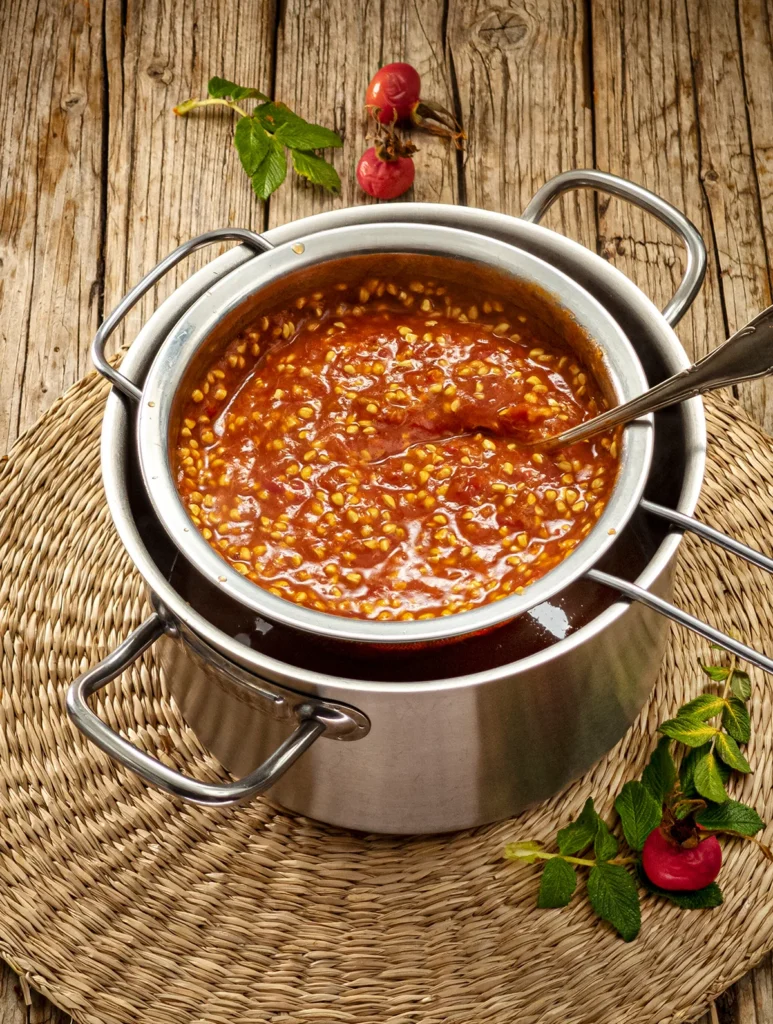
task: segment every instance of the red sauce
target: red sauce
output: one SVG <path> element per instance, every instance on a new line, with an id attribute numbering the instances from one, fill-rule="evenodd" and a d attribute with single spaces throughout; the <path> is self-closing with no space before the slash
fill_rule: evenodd
<path id="1" fill-rule="evenodd" d="M 514 440 L 514 430 L 525 425 L 533 436 L 552 434 L 594 415 L 604 405 L 595 377 L 545 324 L 496 296 L 466 293 L 433 280 L 368 280 L 359 284 L 332 286 L 297 299 L 291 306 L 263 317 L 236 338 L 199 380 L 184 403 L 174 462 L 179 492 L 196 526 L 223 558 L 253 582 L 290 601 L 339 615 L 401 620 L 451 614 L 519 592 L 559 563 L 589 533 L 608 500 L 617 472 L 617 442 L 612 435 L 577 444 L 556 454 L 536 454 Z"/>

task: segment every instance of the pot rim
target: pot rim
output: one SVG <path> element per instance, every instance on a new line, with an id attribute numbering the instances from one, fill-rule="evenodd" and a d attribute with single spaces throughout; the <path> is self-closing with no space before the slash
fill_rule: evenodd
<path id="1" fill-rule="evenodd" d="M 482 632 L 517 617 L 565 590 L 604 556 L 637 507 L 649 475 L 653 446 L 653 419 L 650 415 L 625 426 L 615 486 L 603 511 L 591 531 L 565 559 L 523 591 L 461 613 L 413 621 L 365 619 L 322 612 L 278 597 L 242 576 L 196 530 L 177 490 L 170 462 L 170 425 L 179 390 L 192 360 L 223 321 L 269 285 L 293 273 L 358 255 L 379 253 L 438 255 L 489 267 L 529 286 L 537 286 L 551 303 L 572 317 L 601 357 L 602 368 L 619 405 L 639 395 L 649 386 L 642 366 L 624 331 L 603 305 L 567 274 L 518 246 L 453 226 L 398 223 L 345 226 L 315 233 L 258 254 L 222 278 L 191 305 L 159 347 L 142 387 L 137 426 L 139 460 L 145 487 L 157 517 L 183 557 L 217 587 L 222 589 L 245 607 L 269 620 L 322 637 L 383 645 L 438 641 Z"/>
<path id="2" fill-rule="evenodd" d="M 479 686 L 493 680 L 540 667 L 584 644 L 622 618 L 630 607 L 628 602 L 620 599 L 576 632 L 527 658 L 478 673 L 449 678 L 408 682 L 389 682 L 352 678 L 339 678 L 290 665 L 246 647 L 211 624 L 174 590 L 149 554 L 131 514 L 122 459 L 118 458 L 129 433 L 129 409 L 126 397 L 113 388 L 107 400 L 102 431 L 102 471 L 107 500 L 118 533 L 128 553 L 170 621 L 181 620 L 200 637 L 244 667 L 290 687 L 320 693 L 329 690 L 356 695 L 416 692 Z M 665 344 L 659 351 L 674 373 L 691 365 L 672 328 L 645 294 L 623 273 L 580 244 L 548 228 L 505 214 L 444 204 L 402 203 L 356 207 L 316 214 L 266 231 L 267 239 L 276 245 L 338 224 L 421 220 L 425 222 L 459 222 L 489 237 L 511 238 L 514 230 L 522 239 L 548 240 L 555 251 L 588 266 L 609 291 L 623 298 L 645 318 L 654 321 Z M 242 245 L 214 259 L 180 285 L 151 315 L 124 356 L 121 371 L 138 384 L 142 379 L 148 349 L 212 283 L 253 257 L 252 251 Z M 696 397 L 682 404 L 680 410 L 688 443 L 687 461 L 677 510 L 689 515 L 693 512 L 700 493 L 705 465 L 706 435 L 702 400 Z M 682 533 L 672 532 L 665 537 L 636 581 L 641 587 L 650 587 L 667 567 L 681 543 Z"/>

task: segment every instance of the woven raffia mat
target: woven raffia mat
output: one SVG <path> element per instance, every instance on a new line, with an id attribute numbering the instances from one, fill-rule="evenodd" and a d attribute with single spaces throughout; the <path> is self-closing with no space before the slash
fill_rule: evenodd
<path id="1" fill-rule="evenodd" d="M 502 860 L 502 845 L 513 838 L 548 838 L 592 793 L 605 811 L 622 782 L 639 773 L 651 747 L 655 725 L 702 686 L 695 665 L 706 644 L 676 628 L 652 701 L 617 748 L 565 793 L 511 821 L 446 837 L 406 839 L 352 835 L 276 811 L 262 801 L 224 812 L 192 808 L 145 787 L 76 735 L 64 715 L 66 685 L 135 627 L 148 611 L 144 590 L 113 529 L 101 490 L 97 441 L 106 389 L 93 375 L 78 384 L 18 443 L 0 470 L 0 638 L 3 662 L 0 701 L 0 952 L 34 986 L 81 1022 L 276 1022 L 474 1024 L 685 1021 L 773 948 L 773 868 L 748 844 L 734 844 L 723 869 L 724 907 L 693 915 L 647 897 L 640 939 L 626 946 L 594 918 L 582 898 L 563 911 L 536 910 L 537 871 Z M 769 552 L 773 535 L 773 445 L 732 402 L 708 404 L 713 444 L 700 512 L 709 522 Z M 770 578 L 689 537 L 681 549 L 676 597 L 685 607 L 769 650 L 773 647 Z M 149 657 L 108 690 L 100 712 L 143 747 L 211 780 L 225 775 L 188 730 Z M 756 771 L 739 792 L 773 820 L 773 772 L 770 682 L 754 672 L 753 741 L 747 751 Z"/>

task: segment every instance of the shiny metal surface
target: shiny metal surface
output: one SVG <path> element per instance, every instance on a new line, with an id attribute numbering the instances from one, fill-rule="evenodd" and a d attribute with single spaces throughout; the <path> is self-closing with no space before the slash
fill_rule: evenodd
<path id="1" fill-rule="evenodd" d="M 361 739 L 369 730 L 370 724 L 362 713 L 327 702 L 308 699 L 289 707 L 286 696 L 265 688 L 260 694 L 260 716 L 282 721 L 292 718 L 296 724 L 292 732 L 242 778 L 223 784 L 208 783 L 185 776 L 142 751 L 101 721 L 88 705 L 88 699 L 119 675 L 171 628 L 158 613 L 153 613 L 114 651 L 70 686 L 67 693 L 67 712 L 74 724 L 94 743 L 114 759 L 150 783 L 187 801 L 208 806 L 222 806 L 246 801 L 275 785 L 282 776 L 315 741 L 326 734 L 339 739 Z M 229 673 L 230 669 L 220 664 L 216 652 L 208 663 L 213 670 Z M 252 679 L 250 689 L 251 707 L 255 708 L 258 689 Z"/>
<path id="2" fill-rule="evenodd" d="M 445 831 L 503 818 L 551 794 L 586 769 L 618 739 L 637 714 L 657 675 L 668 629 L 668 620 L 637 603 L 620 600 L 578 631 L 538 653 L 493 670 L 419 682 L 382 683 L 367 678 L 367 665 L 350 658 L 335 676 L 293 667 L 242 645 L 193 609 L 171 585 L 149 551 L 147 525 L 132 517 L 127 468 L 132 452 L 132 404 L 115 391 L 108 400 L 103 431 L 103 476 L 110 509 L 125 547 L 161 604 L 161 613 L 182 634 L 182 640 L 161 639 L 157 647 L 167 678 L 189 724 L 213 753 L 232 771 L 245 775 L 287 734 L 287 725 L 264 717 L 247 703 L 252 686 L 268 680 L 302 700 L 307 695 L 354 704 L 371 720 L 371 732 L 357 744 L 315 743 L 268 794 L 289 809 L 347 827 L 394 833 Z M 512 242 L 547 260 L 580 282 L 619 321 L 657 381 L 689 364 L 672 330 L 647 298 L 624 275 L 576 243 L 540 226 L 486 211 L 429 204 L 387 204 L 326 213 L 269 231 L 269 241 L 279 244 L 342 224 L 410 220 L 454 225 Z M 125 357 L 121 370 L 140 386 L 158 344 L 200 294 L 252 255 L 243 247 L 223 255 L 185 282 L 152 316 Z M 669 413 L 664 435 L 673 441 L 669 479 L 676 487 L 674 503 L 683 514 L 692 513 L 700 490 L 705 456 L 705 430 L 701 402 L 695 398 Z M 666 534 L 636 583 L 668 599 L 680 533 Z M 207 658 L 207 650 L 244 672 L 241 682 L 232 686 Z"/>
<path id="3" fill-rule="evenodd" d="M 639 602 L 710 641 L 721 646 L 743 660 L 758 667 L 769 674 L 773 674 L 773 660 L 731 636 L 706 623 L 651 592 L 635 584 L 599 570 L 593 569 L 587 574 L 589 578 L 612 588 L 634 601 Z"/>
<path id="4" fill-rule="evenodd" d="M 150 271 L 143 278 L 121 301 L 100 326 L 92 343 L 91 352 L 92 361 L 101 374 L 130 398 L 140 401 L 141 391 L 135 384 L 110 364 L 105 355 L 107 341 L 119 324 L 140 298 L 171 269 L 193 252 L 207 245 L 229 240 L 238 241 L 261 253 L 271 248 L 271 244 L 260 235 L 246 229 L 228 229 L 215 229 L 183 243 Z"/>
<path id="5" fill-rule="evenodd" d="M 667 521 L 681 530 L 691 532 L 718 545 L 726 550 L 773 574 L 773 559 L 726 535 L 697 519 L 675 510 L 667 508 L 644 498 L 640 504 L 640 508 Z"/>
<path id="6" fill-rule="evenodd" d="M 723 343 L 692 366 L 658 384 L 631 400 L 608 410 L 595 417 L 557 435 L 528 445 L 544 451 L 554 451 L 573 443 L 589 438 L 598 433 L 712 390 L 768 375 L 773 372 L 773 306 L 766 309 Z"/>
<path id="7" fill-rule="evenodd" d="M 591 169 L 579 169 L 565 172 L 549 180 L 536 193 L 522 214 L 523 219 L 538 223 L 553 203 L 565 192 L 576 189 L 587 188 L 606 192 L 622 198 L 643 209 L 659 219 L 674 231 L 684 242 L 687 253 L 687 261 L 682 280 L 675 294 L 663 310 L 663 316 L 670 325 L 675 326 L 690 306 L 701 286 L 706 270 L 707 260 L 705 246 L 698 230 L 684 214 L 665 200 L 639 185 L 605 172 Z"/>
<path id="8" fill-rule="evenodd" d="M 557 566 L 522 592 L 462 613 L 416 621 L 384 621 L 333 615 L 282 599 L 243 577 L 195 529 L 177 491 L 170 464 L 169 435 L 176 395 L 192 360 L 223 321 L 277 279 L 354 254 L 407 252 L 436 255 L 452 253 L 455 259 L 490 267 L 549 294 L 551 301 L 569 312 L 593 343 L 618 402 L 625 402 L 647 388 L 647 381 L 641 363 L 616 322 L 592 296 L 563 272 L 520 248 L 467 231 L 440 226 L 395 223 L 338 228 L 304 236 L 301 244 L 288 241 L 233 271 L 212 287 L 187 310 L 161 344 L 143 385 L 137 427 L 140 467 L 154 510 L 181 554 L 215 585 L 260 616 L 317 635 L 360 642 L 394 644 L 421 643 L 472 634 L 510 620 L 555 595 L 590 568 L 609 549 L 639 503 L 647 478 L 652 452 L 652 421 L 639 421 L 624 431 L 616 485 L 592 532 Z"/>

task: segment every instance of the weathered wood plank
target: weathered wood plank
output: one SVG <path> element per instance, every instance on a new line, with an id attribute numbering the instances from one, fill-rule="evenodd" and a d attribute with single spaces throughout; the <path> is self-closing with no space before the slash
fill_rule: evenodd
<path id="1" fill-rule="evenodd" d="M 709 272 L 703 291 L 678 330 L 688 352 L 696 358 L 718 344 L 733 330 L 771 301 L 759 200 L 744 101 L 744 87 L 733 0 L 713 2 L 709 18 L 699 3 L 666 0 L 661 4 L 643 5 L 627 0 L 597 0 L 593 6 L 593 76 L 597 99 L 596 114 L 597 159 L 599 166 L 639 182 L 673 202 L 695 222 L 709 246 Z M 600 228 L 604 250 L 662 306 L 678 283 L 683 267 L 683 253 L 667 230 L 645 215 L 615 201 L 600 205 Z M 768 382 L 743 387 L 741 396 L 750 412 L 767 426 L 773 426 Z"/>
<path id="2" fill-rule="evenodd" d="M 30 425 L 59 394 L 85 371 L 87 346 L 97 324 L 99 264 L 102 144 L 102 89 L 101 66 L 102 2 L 44 0 L 40 3 L 0 4 L 0 36 L 3 40 L 3 58 L 0 62 L 0 137 L 4 159 L 0 163 L 0 303 L 3 309 L 0 327 L 0 452 L 4 452 L 20 431 Z"/>
<path id="3" fill-rule="evenodd" d="M 694 69 L 697 111 L 700 134 L 700 173 L 710 211 L 720 266 L 722 293 L 729 331 L 736 330 L 755 314 L 771 303 L 771 290 L 756 171 L 745 98 L 745 88 L 735 0 L 713 0 L 709 18 L 700 0 L 687 0 L 691 58 Z M 768 381 L 743 385 L 740 396 L 752 415 L 768 429 L 773 429 L 773 392 Z M 771 110 L 769 79 L 767 105 Z"/>
<path id="4" fill-rule="evenodd" d="M 18 977 L 4 961 L 0 966 L 0 1024 L 26 1024 L 27 1010 Z"/>
<path id="5" fill-rule="evenodd" d="M 679 336 L 693 358 L 705 353 L 722 339 L 725 331 L 711 221 L 701 179 L 700 147 L 687 20 L 682 0 L 667 0 L 656 6 L 628 0 L 598 0 L 593 6 L 593 77 L 596 100 L 596 153 L 599 167 L 640 183 L 672 202 L 696 224 L 709 248 L 709 266 L 706 284 L 679 328 Z M 684 267 L 684 251 L 671 232 L 653 218 L 619 200 L 604 200 L 599 205 L 602 252 L 641 287 L 662 308 L 678 286 Z"/>
<path id="6" fill-rule="evenodd" d="M 773 285 L 773 88 L 773 0 L 738 0 L 737 9 L 740 44 L 739 51 L 743 64 L 746 103 L 760 206 L 769 280 Z"/>
<path id="7" fill-rule="evenodd" d="M 108 311 L 143 274 L 181 242 L 208 229 L 230 225 L 262 230 L 264 213 L 241 168 L 232 144 L 234 115 L 224 108 L 198 111 L 183 119 L 173 116 L 172 106 L 190 96 L 205 96 L 207 80 L 215 74 L 265 90 L 271 86 L 275 8 L 273 0 L 256 3 L 245 0 L 128 0 L 124 25 L 120 4 L 108 4 L 106 23 L 109 146 L 105 272 L 105 307 Z M 177 268 L 127 319 L 125 336 L 129 341 L 154 305 L 193 270 L 217 254 L 210 249 L 201 251 Z"/>
<path id="8" fill-rule="evenodd" d="M 275 97 L 308 119 L 333 127 L 344 139 L 343 149 L 328 152 L 343 182 L 340 199 L 296 178 L 283 186 L 270 200 L 269 223 L 274 225 L 325 210 L 372 201 L 358 187 L 355 174 L 356 162 L 370 143 L 366 137 L 369 130 L 364 104 L 367 84 L 380 65 L 395 60 L 408 60 L 421 72 L 424 95 L 448 107 L 453 105 L 450 70 L 446 65 L 443 35 L 443 5 L 441 0 L 402 0 L 385 6 L 369 0 L 360 5 L 342 0 L 289 0 L 284 7 L 277 38 Z M 403 199 L 442 202 L 458 202 L 456 154 L 448 142 L 415 132 L 413 138 L 417 145 L 415 186 Z"/>
<path id="9" fill-rule="evenodd" d="M 587 29 L 584 0 L 552 0 L 536 5 L 515 2 L 493 5 L 485 0 L 450 0 L 448 23 L 448 41 L 457 79 L 462 115 L 470 139 L 464 165 L 468 204 L 518 215 L 544 180 L 566 169 L 593 166 L 592 107 L 585 56 Z M 574 193 L 549 212 L 547 223 L 595 249 L 596 231 L 592 197 L 585 193 Z"/>

